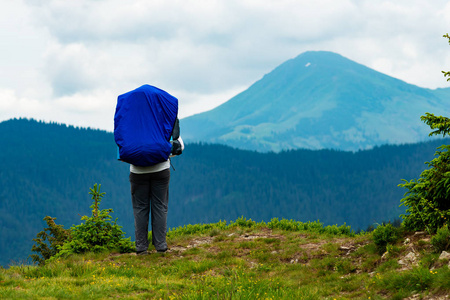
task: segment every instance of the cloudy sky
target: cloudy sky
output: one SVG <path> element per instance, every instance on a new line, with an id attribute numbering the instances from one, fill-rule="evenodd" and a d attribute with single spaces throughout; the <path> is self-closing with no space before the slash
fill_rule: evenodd
<path id="1" fill-rule="evenodd" d="M 450 70 L 450 44 L 441 36 L 450 31 L 450 1 L 444 0 L 236 0 L 98 0 L 0 0 L 0 121 L 16 117 L 26 117 L 112 131 L 113 119 L 117 96 L 146 83 L 160 87 L 179 99 L 181 118 L 213 108 L 245 89 L 283 62 L 309 50 L 322 50 L 333 51 L 376 70 L 419 86 L 429 88 L 450 87 L 440 70 Z"/>

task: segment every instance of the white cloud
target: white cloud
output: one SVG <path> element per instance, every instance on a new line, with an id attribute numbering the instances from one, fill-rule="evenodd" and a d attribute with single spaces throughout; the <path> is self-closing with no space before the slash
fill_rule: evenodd
<path id="1" fill-rule="evenodd" d="M 106 130 L 113 130 L 113 122 L 112 117 L 114 114 L 117 96 L 113 95 L 110 91 L 106 91 L 96 90 L 88 94 L 78 93 L 70 96 L 66 96 L 46 101 L 32 98 L 18 96 L 14 90 L 4 89 L 0 89 L 0 120 L 24 117 L 47 121 L 52 121 L 86 127 L 100 128 Z"/>
<path id="2" fill-rule="evenodd" d="M 117 95 L 113 94 L 111 91 L 98 89 L 91 91 L 88 93 L 77 93 L 69 96 L 65 96 L 55 99 L 52 103 L 52 118 L 57 121 L 65 124 L 67 119 L 72 121 L 69 124 L 85 127 L 90 127 L 103 129 L 112 131 L 113 127 L 113 120 L 116 104 Z"/>
<path id="3" fill-rule="evenodd" d="M 450 29 L 450 5 L 448 1 L 394 0 L 320 0 L 316 1 L 284 0 L 153 0 L 134 0 L 130 1 L 108 0 L 87 1 L 37 0 L 10 1 L 0 0 L 0 88 L 5 98 L 0 99 L 2 111 L 0 117 L 26 115 L 73 124 L 81 124 L 112 130 L 112 116 L 117 95 L 147 83 L 165 89 L 180 99 L 180 115 L 185 116 L 209 109 L 225 101 L 244 89 L 283 62 L 309 50 L 325 50 L 332 51 L 389 75 L 420 86 L 432 88 L 449 86 L 440 70 L 450 70 L 450 47 L 442 36 Z M 26 107 L 35 107 L 35 103 L 39 103 L 37 111 Z"/>
<path id="4" fill-rule="evenodd" d="M 14 90 L 10 89 L 0 89 L 0 119 L 2 120 L 11 118 L 16 117 L 37 116 L 41 116 L 45 109 L 46 104 L 41 101 L 32 98 L 22 97 L 18 96 Z"/>

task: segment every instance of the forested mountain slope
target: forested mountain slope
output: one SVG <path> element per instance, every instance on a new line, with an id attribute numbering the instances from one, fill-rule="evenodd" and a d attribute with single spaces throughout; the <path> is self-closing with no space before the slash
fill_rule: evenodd
<path id="1" fill-rule="evenodd" d="M 292 219 L 305 222 L 319 220 L 326 224 L 349 224 L 355 229 L 364 229 L 372 223 L 395 219 L 405 208 L 398 208 L 404 191 L 397 186 L 403 179 L 417 178 L 425 167 L 424 162 L 432 159 L 437 146 L 443 144 L 442 139 L 424 143 L 394 146 L 384 146 L 356 153 L 330 150 L 295 150 L 278 153 L 261 153 L 234 149 L 226 146 L 207 144 L 187 144 L 184 154 L 172 160 L 176 171 L 172 170 L 168 221 L 170 227 L 223 220 L 234 220 L 241 216 L 258 221 L 269 221 L 273 217 Z M 118 222 L 129 236 L 134 236 L 134 229 L 128 178 L 128 164 L 116 161 L 116 148 L 112 133 L 57 124 L 51 124 L 23 119 L 0 122 L 0 250 L 1 264 L 6 264 L 12 260 L 24 259 L 30 252 L 32 240 L 45 224 L 42 219 L 47 215 L 57 218 L 56 222 L 67 227 L 80 223 L 80 216 L 89 214 L 91 202 L 89 189 L 95 183 L 102 184 L 102 191 L 107 192 L 100 208 L 114 208 L 113 217 L 118 217 Z"/>

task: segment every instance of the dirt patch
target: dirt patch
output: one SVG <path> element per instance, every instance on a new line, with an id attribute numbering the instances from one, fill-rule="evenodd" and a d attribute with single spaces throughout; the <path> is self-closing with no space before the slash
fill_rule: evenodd
<path id="1" fill-rule="evenodd" d="M 213 237 L 201 237 L 203 238 L 198 238 L 191 241 L 190 242 L 187 246 L 186 248 L 188 249 L 200 246 L 200 245 L 209 244 L 213 241 Z"/>
<path id="2" fill-rule="evenodd" d="M 302 264 L 308 266 L 313 259 L 321 259 L 330 255 L 330 251 L 334 253 L 333 257 L 341 257 L 351 262 L 356 268 L 354 272 L 359 273 L 363 272 L 360 268 L 362 261 L 361 257 L 350 255 L 370 242 L 367 240 L 355 240 L 355 238 L 346 238 L 339 237 L 328 240 L 322 240 L 306 241 L 303 243 L 299 243 L 297 247 L 298 250 L 292 255 L 279 257 L 281 262 L 291 264 Z M 329 249 L 325 246 L 328 244 L 334 245 Z M 308 239 L 308 236 L 303 236 L 307 239 Z"/>
<path id="3" fill-rule="evenodd" d="M 410 297 L 404 299 L 413 300 L 443 300 L 450 299 L 450 296 L 448 295 L 436 295 L 424 296 L 420 294 L 415 294 Z"/>
<path id="4" fill-rule="evenodd" d="M 235 241 L 239 242 L 252 240 L 259 239 L 270 239 L 268 238 L 275 239 L 279 239 L 280 241 L 285 239 L 285 237 L 281 235 L 273 234 L 270 232 L 267 231 L 265 232 L 253 234 L 247 234 L 237 235 L 237 238 L 235 238 Z"/>

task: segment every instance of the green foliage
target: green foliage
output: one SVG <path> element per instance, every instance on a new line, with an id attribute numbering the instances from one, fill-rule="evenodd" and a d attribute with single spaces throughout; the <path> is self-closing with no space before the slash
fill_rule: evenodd
<path id="1" fill-rule="evenodd" d="M 37 244 L 32 246 L 31 252 L 37 252 L 37 254 L 30 255 L 32 261 L 41 265 L 49 258 L 55 255 L 59 252 L 59 248 L 70 238 L 70 231 L 65 229 L 62 225 L 58 225 L 53 221 L 56 219 L 49 216 L 46 216 L 43 221 L 46 221 L 48 227 L 42 231 L 38 233 L 36 238 L 32 240 Z"/>
<path id="2" fill-rule="evenodd" d="M 94 201 L 92 205 L 90 207 L 92 210 L 92 215 L 94 218 L 98 218 L 99 216 L 99 212 L 98 214 L 99 209 L 99 205 L 102 199 L 106 193 L 104 192 L 100 192 L 100 187 L 101 185 L 98 186 L 98 190 L 97 187 L 97 183 L 96 185 L 95 183 L 94 188 L 90 188 L 90 190 L 89 194 L 92 195 L 92 198 Z M 111 208 L 110 210 L 109 208 L 108 212 L 112 212 Z"/>
<path id="3" fill-rule="evenodd" d="M 220 221 L 216 223 L 204 224 L 187 225 L 172 229 L 171 228 L 167 234 L 167 238 L 173 238 L 179 236 L 198 234 L 207 234 L 211 236 L 218 234 L 218 230 L 227 230 L 235 228 L 252 229 L 267 227 L 271 229 L 278 229 L 288 231 L 303 231 L 314 232 L 324 234 L 350 236 L 355 236 L 355 234 L 351 227 L 345 224 L 340 226 L 335 225 L 329 226 L 325 226 L 321 223 L 317 221 L 304 223 L 299 221 L 274 218 L 269 222 L 256 222 L 242 216 L 234 221 L 230 221 L 228 225 L 226 221 Z M 151 241 L 151 233 L 149 233 L 149 238 Z"/>
<path id="4" fill-rule="evenodd" d="M 443 74 L 444 72 L 444 77 L 449 77 L 447 80 L 448 81 L 450 81 L 450 75 L 450 71 L 446 72 L 447 71 L 442 71 Z M 443 36 L 443 37 L 447 38 L 449 42 L 450 45 L 450 37 L 448 33 Z"/>
<path id="5" fill-rule="evenodd" d="M 400 230 L 389 223 L 380 225 L 373 231 L 372 236 L 373 240 L 377 247 L 378 252 L 381 254 L 385 252 L 387 248 L 387 245 L 395 243 L 399 238 L 400 236 Z"/>
<path id="6" fill-rule="evenodd" d="M 216 228 L 212 229 L 208 234 L 211 238 L 212 237 L 216 236 L 220 234 L 220 230 Z"/>
<path id="7" fill-rule="evenodd" d="M 305 222 L 305 223 L 298 221 L 282 219 L 283 220 L 278 220 L 278 218 L 274 218 L 266 225 L 272 229 L 279 229 L 289 231 L 308 231 L 321 233 L 325 233 L 333 235 L 337 235 L 354 236 L 355 234 L 351 227 L 344 224 L 340 226 L 334 225 L 329 226 L 325 226 L 318 221 L 310 222 Z"/>
<path id="8" fill-rule="evenodd" d="M 259 224 L 254 221 L 250 219 L 247 220 L 245 217 L 241 216 L 233 222 L 233 221 L 230 222 L 229 227 L 234 227 L 249 228 L 253 228 L 258 225 L 262 225 L 263 224 Z"/>
<path id="9" fill-rule="evenodd" d="M 431 243 L 433 246 L 436 252 L 440 252 L 445 251 L 450 249 L 450 230 L 447 224 L 437 230 L 436 234 L 431 238 Z"/>
<path id="10" fill-rule="evenodd" d="M 429 135 L 430 136 L 442 134 L 444 137 L 450 133 L 450 119 L 446 117 L 440 116 L 436 116 L 433 114 L 429 113 L 425 113 L 425 115 L 421 116 L 421 120 L 428 125 L 432 130 L 436 129 L 437 130 L 431 132 Z"/>
<path id="11" fill-rule="evenodd" d="M 124 233 L 119 225 L 116 224 L 117 219 L 113 221 L 110 215 L 113 211 L 112 209 L 99 210 L 100 203 L 105 193 L 101 193 L 100 190 L 101 185 L 95 184 L 93 188 L 90 188 L 89 194 L 92 194 L 93 204 L 91 205 L 92 213 L 91 217 L 84 216 L 80 219 L 86 222 L 72 227 L 71 228 L 71 239 L 62 246 L 59 253 L 55 257 L 64 256 L 70 254 L 89 252 L 95 252 L 93 253 L 115 250 L 122 253 L 135 251 L 130 238 L 124 238 Z"/>
<path id="12" fill-rule="evenodd" d="M 431 234 L 448 222 L 450 215 L 450 203 L 448 200 L 450 196 L 450 145 L 441 145 L 435 155 L 436 157 L 430 162 L 425 162 L 431 169 L 424 170 L 418 180 L 414 179 L 410 181 L 403 180 L 405 183 L 398 185 L 408 190 L 401 201 L 401 205 L 407 206 L 407 214 L 401 215 L 407 228 L 413 230 L 421 230 L 425 229 Z M 444 136 L 449 134 L 450 130 L 450 119 L 441 116 L 437 117 L 429 113 L 420 118 L 433 129 L 429 136 L 441 134 Z"/>
<path id="13" fill-rule="evenodd" d="M 95 184 L 88 194 L 92 194 L 93 203 L 90 207 L 92 210 L 92 217 L 84 216 L 80 219 L 86 221 L 68 230 L 64 229 L 62 225 L 58 225 L 54 223 L 55 218 L 47 216 L 43 219 L 47 222 L 48 227 L 37 234 L 37 238 L 33 239 L 36 243 L 32 247 L 32 251 L 37 253 L 30 256 L 33 261 L 43 265 L 47 260 L 75 253 L 94 252 L 100 252 L 114 250 L 122 252 L 130 252 L 134 250 L 133 244 L 131 243 L 130 238 L 124 239 L 124 233 L 116 223 L 117 219 L 111 222 L 111 217 L 112 209 L 99 210 L 100 203 L 105 194 L 104 192 L 100 192 L 100 185 Z"/>
<path id="14" fill-rule="evenodd" d="M 431 293 L 441 290 L 443 294 L 448 294 L 450 287 L 450 270 L 447 266 L 432 270 L 420 266 L 406 271 L 400 272 L 396 270 L 385 273 L 381 276 L 377 274 L 375 280 L 373 288 L 380 288 L 386 291 L 394 293 L 399 293 L 401 290 L 404 294 L 404 296 L 398 299 L 404 299 L 412 294 L 417 294 L 421 292 Z"/>
<path id="15" fill-rule="evenodd" d="M 402 290 L 413 291 L 421 291 L 426 290 L 433 286 L 433 281 L 436 280 L 436 275 L 428 269 L 419 267 L 407 272 L 398 272 L 396 271 L 389 274 L 377 282 L 381 285 L 386 289 L 396 291 Z"/>
<path id="16" fill-rule="evenodd" d="M 171 229 L 169 230 L 167 234 L 167 238 L 173 238 L 179 236 L 183 236 L 197 234 L 204 234 L 216 229 L 219 230 L 223 230 L 227 228 L 227 226 L 226 221 L 220 221 L 216 223 L 202 224 L 196 224 L 192 225 L 190 224 Z M 151 240 L 151 232 L 149 232 L 149 240 Z"/>
<path id="17" fill-rule="evenodd" d="M 391 244 L 388 243 L 386 246 L 386 251 L 389 255 L 389 258 L 396 257 L 400 254 L 401 250 L 401 248 L 395 245 Z"/>

